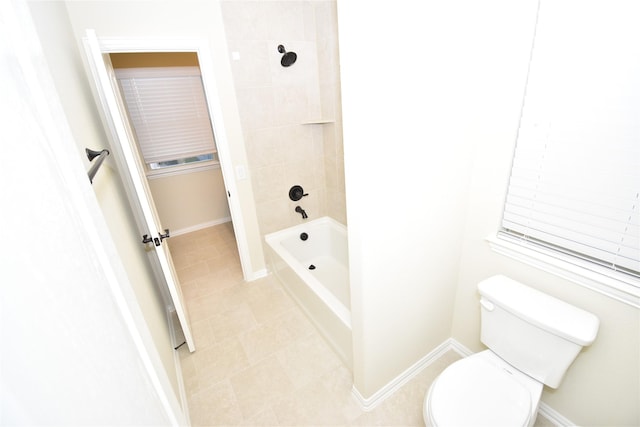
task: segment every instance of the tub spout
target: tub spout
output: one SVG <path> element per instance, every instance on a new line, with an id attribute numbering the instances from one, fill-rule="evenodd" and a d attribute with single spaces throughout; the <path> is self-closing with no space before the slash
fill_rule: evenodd
<path id="1" fill-rule="evenodd" d="M 301 214 L 303 219 L 307 219 L 308 217 L 306 213 L 300 206 L 296 206 L 295 211 L 296 212 Z"/>

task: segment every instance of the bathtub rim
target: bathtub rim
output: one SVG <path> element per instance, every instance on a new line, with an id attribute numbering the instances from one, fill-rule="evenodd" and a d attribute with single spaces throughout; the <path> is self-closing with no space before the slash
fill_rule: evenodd
<path id="1" fill-rule="evenodd" d="M 346 245 L 347 241 L 347 227 L 330 217 L 325 216 L 300 224 L 265 235 L 265 241 L 273 250 L 295 273 L 299 275 L 302 279 L 311 289 L 348 329 L 351 330 L 351 314 L 349 309 L 314 276 L 286 249 L 282 245 L 283 239 L 291 236 L 295 236 L 304 231 L 308 231 L 309 227 L 327 224 L 331 227 L 335 228 L 339 233 L 344 235 Z M 299 269 L 293 268 L 299 265 Z"/>

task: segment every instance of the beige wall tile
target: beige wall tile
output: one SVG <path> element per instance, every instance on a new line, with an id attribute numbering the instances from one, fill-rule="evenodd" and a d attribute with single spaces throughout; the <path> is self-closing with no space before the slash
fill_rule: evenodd
<path id="1" fill-rule="evenodd" d="M 345 202 L 337 203 L 328 209 L 325 176 L 331 187 L 338 188 L 345 178 L 333 176 L 343 172 L 343 168 L 331 167 L 326 169 L 322 142 L 325 125 L 301 125 L 308 121 L 327 117 L 336 118 L 339 111 L 339 90 L 336 9 L 335 2 L 297 1 L 235 1 L 222 3 L 229 49 L 240 54 L 240 60 L 231 60 L 240 114 L 244 132 L 261 233 L 265 234 L 303 222 L 301 216 L 292 211 L 295 207 L 288 198 L 288 190 L 293 185 L 302 185 L 311 196 L 300 202 L 311 220 L 335 211 L 334 217 L 342 222 L 346 220 Z M 276 50 L 279 44 L 299 55 L 296 63 L 289 67 L 281 67 L 280 62 L 282 55 Z M 344 196 L 344 192 L 332 194 L 331 201 Z M 341 134 L 331 130 L 332 139 L 341 138 Z M 330 161 L 335 164 L 339 161 L 332 157 Z"/>

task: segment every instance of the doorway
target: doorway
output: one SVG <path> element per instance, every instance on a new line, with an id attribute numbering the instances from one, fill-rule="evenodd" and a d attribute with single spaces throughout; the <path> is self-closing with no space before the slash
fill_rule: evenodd
<path id="1" fill-rule="evenodd" d="M 206 104 L 206 94 L 202 85 L 198 58 L 196 52 L 132 52 L 109 54 L 120 92 L 135 139 L 135 145 L 144 168 L 147 183 L 151 191 L 151 199 L 163 227 L 170 230 L 169 251 L 189 310 L 193 304 L 192 291 L 194 287 L 193 278 L 206 272 L 214 276 L 221 276 L 226 266 L 203 256 L 203 242 L 207 243 L 210 254 L 235 252 L 236 259 L 238 254 L 233 228 L 224 180 L 218 159 L 215 136 Z M 222 235 L 226 238 L 218 240 L 214 238 Z"/>
<path id="2" fill-rule="evenodd" d="M 198 254 L 200 236 L 211 234 L 203 231 L 231 221 L 226 190 L 218 159 L 215 138 L 206 101 L 197 54 L 193 52 L 134 52 L 130 53 L 113 53 L 109 55 L 136 140 L 137 151 L 144 164 L 146 179 L 152 194 L 152 202 L 163 226 L 169 229 L 172 237 L 169 241 L 170 252 L 183 292 L 185 291 L 185 280 L 194 261 L 189 254 Z M 209 263 L 207 268 L 213 274 L 220 273 L 216 263 Z M 232 225 L 218 228 L 222 230 L 233 230 Z M 225 243 L 225 253 L 230 249 Z M 157 159 L 153 155 L 165 156 Z"/>
<path id="3" fill-rule="evenodd" d="M 226 89 L 227 83 L 232 81 L 223 61 L 219 64 L 214 63 L 211 50 L 207 41 L 202 39 L 172 40 L 105 38 L 98 38 L 94 30 L 87 30 L 84 40 L 89 65 L 95 84 L 96 94 L 114 153 L 114 157 L 119 166 L 133 215 L 142 234 L 151 231 L 148 247 L 150 255 L 155 253 L 160 262 L 153 265 L 156 276 L 163 276 L 169 286 L 169 292 L 191 351 L 195 349 L 190 336 L 188 317 L 182 299 L 173 265 L 166 260 L 167 245 L 163 243 L 163 233 L 159 218 L 151 200 L 151 191 L 147 183 L 143 165 L 136 150 L 133 132 L 127 122 L 127 117 L 109 55 L 113 53 L 150 52 L 195 52 L 202 74 L 202 80 L 211 122 L 216 135 L 219 161 L 224 183 L 243 278 L 247 281 L 254 280 L 266 274 L 260 245 L 251 186 L 243 177 L 235 178 L 233 169 L 244 168 L 246 160 L 235 102 Z M 152 265 L 156 257 L 151 255 Z M 234 168 L 232 159 L 238 164 Z M 229 144 L 232 136 L 234 145 Z"/>
<path id="4" fill-rule="evenodd" d="M 202 86 L 197 55 L 192 52 L 149 52 L 145 53 L 111 53 L 110 57 L 130 119 L 130 123 L 137 137 L 136 143 L 140 157 L 144 161 L 145 173 L 153 196 L 153 200 L 163 225 L 170 228 L 172 237 L 231 221 L 226 189 L 217 154 L 216 141 L 206 105 L 206 95 Z M 158 161 L 151 156 L 165 156 Z"/>
<path id="5" fill-rule="evenodd" d="M 216 140 L 220 168 L 227 194 L 227 199 L 243 275 L 245 281 L 252 281 L 267 275 L 262 252 L 261 239 L 258 228 L 253 193 L 245 172 L 246 164 L 246 155 L 243 147 L 237 147 L 239 141 L 242 146 L 242 135 L 234 98 L 230 99 L 228 88 L 233 85 L 233 80 L 225 66 L 227 58 L 221 58 L 215 62 L 212 56 L 212 47 L 206 39 L 167 39 L 98 37 L 93 30 L 87 30 L 84 43 L 90 58 L 89 64 L 97 86 L 98 95 L 102 101 L 102 110 L 107 115 L 104 98 L 108 97 L 105 93 L 113 93 L 114 87 L 99 79 L 99 65 L 107 68 L 106 72 L 112 76 L 113 72 L 109 55 L 115 53 L 154 52 L 189 52 L 195 54 L 202 73 L 202 79 Z M 104 63 L 98 64 L 99 60 L 91 52 L 93 42 L 102 55 Z M 110 128 L 112 134 L 116 131 Z"/>

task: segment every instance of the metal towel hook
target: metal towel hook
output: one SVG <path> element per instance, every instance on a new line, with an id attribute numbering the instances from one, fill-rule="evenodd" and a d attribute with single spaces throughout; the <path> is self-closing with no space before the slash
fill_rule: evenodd
<path id="1" fill-rule="evenodd" d="M 110 153 L 106 148 L 100 151 L 90 150 L 92 149 L 85 148 L 86 155 L 89 161 L 92 161 L 97 158 L 97 159 L 88 172 L 88 176 L 91 183 L 92 183 L 95 176 L 98 170 L 106 158 Z"/>

